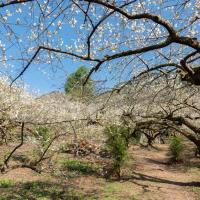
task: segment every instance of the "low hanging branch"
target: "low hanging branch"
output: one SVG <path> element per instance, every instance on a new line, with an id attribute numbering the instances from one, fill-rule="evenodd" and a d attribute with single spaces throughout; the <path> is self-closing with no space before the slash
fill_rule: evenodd
<path id="1" fill-rule="evenodd" d="M 30 163 L 25 163 L 18 165 L 12 166 L 11 170 L 12 169 L 21 168 L 28 168 L 38 173 L 41 173 L 41 169 L 40 169 L 37 167 L 39 163 L 46 159 L 45 155 L 46 155 L 52 145 L 55 140 L 62 136 L 64 136 L 68 133 L 64 133 L 62 134 L 56 135 L 51 139 L 41 155 L 38 159 Z M 9 155 L 4 162 L 4 163 L 8 169 L 8 162 L 10 158 L 11 158 L 13 154 L 17 149 L 23 145 L 24 129 L 24 122 L 22 123 L 21 136 L 21 143 L 15 147 L 11 153 Z M 1 166 L 1 172 L 3 172 L 5 171 L 5 167 L 3 166 Z"/>
<path id="2" fill-rule="evenodd" d="M 64 133 L 62 134 L 56 135 L 50 140 L 49 144 L 48 144 L 43 152 L 39 158 L 39 159 L 34 162 L 30 164 L 30 166 L 25 165 L 25 167 L 30 167 L 32 169 L 37 169 L 35 167 L 43 160 L 45 159 L 45 156 L 48 151 L 55 140 L 62 136 L 64 136 L 68 133 Z"/>

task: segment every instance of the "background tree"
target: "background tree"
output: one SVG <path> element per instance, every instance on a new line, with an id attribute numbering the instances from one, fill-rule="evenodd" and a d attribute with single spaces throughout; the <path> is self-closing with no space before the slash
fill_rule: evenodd
<path id="1" fill-rule="evenodd" d="M 77 70 L 77 71 L 71 74 L 67 79 L 65 85 L 65 90 L 66 94 L 70 94 L 77 97 L 83 97 L 83 96 L 87 97 L 87 96 L 91 97 L 94 93 L 94 84 L 92 80 L 90 78 L 84 86 L 84 83 L 86 78 L 89 71 L 88 70 L 85 66 L 80 66 Z"/>

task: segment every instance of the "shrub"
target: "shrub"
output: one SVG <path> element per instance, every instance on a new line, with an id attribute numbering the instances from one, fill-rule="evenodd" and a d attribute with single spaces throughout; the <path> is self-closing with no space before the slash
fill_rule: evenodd
<path id="1" fill-rule="evenodd" d="M 31 181 L 33 182 L 28 182 L 24 183 L 23 188 L 24 189 L 29 190 L 33 190 L 40 189 L 44 187 L 44 183 L 43 183 L 39 181 Z"/>
<path id="2" fill-rule="evenodd" d="M 38 136 L 38 137 L 41 142 L 42 146 L 45 146 L 50 141 L 52 134 L 51 129 L 47 127 L 41 126 L 37 127 L 36 129 Z"/>
<path id="3" fill-rule="evenodd" d="M 11 180 L 3 179 L 1 180 L 0 181 L 0 188 L 7 188 L 13 186 L 13 182 Z"/>
<path id="4" fill-rule="evenodd" d="M 130 133 L 130 129 L 128 127 L 120 126 L 122 125 L 111 124 L 113 125 L 108 125 L 104 130 L 104 134 L 105 134 L 107 138 L 106 145 L 110 151 L 112 155 L 113 159 L 113 170 L 111 170 L 112 174 L 108 175 L 108 177 L 113 174 L 116 174 L 120 179 L 120 174 L 121 168 L 125 161 L 126 161 L 128 148 L 128 142 Z"/>
<path id="5" fill-rule="evenodd" d="M 138 145 L 140 143 L 141 135 L 140 133 L 135 133 L 137 134 L 132 135 L 130 143 L 131 141 L 132 143 L 133 144 Z"/>
<path id="6" fill-rule="evenodd" d="M 27 155 L 17 154 L 15 155 L 14 156 L 13 154 L 12 159 L 18 161 L 22 163 L 28 162 L 30 160 L 28 156 Z"/>
<path id="7" fill-rule="evenodd" d="M 66 142 L 62 144 L 61 144 L 59 148 L 59 151 L 62 153 L 72 153 L 72 149 L 73 150 L 75 145 L 71 143 Z"/>
<path id="8" fill-rule="evenodd" d="M 180 160 L 180 156 L 183 150 L 183 142 L 182 144 L 183 139 L 180 137 L 176 136 L 172 138 L 170 142 L 170 152 L 172 157 L 172 161 L 175 161 L 176 162 Z"/>

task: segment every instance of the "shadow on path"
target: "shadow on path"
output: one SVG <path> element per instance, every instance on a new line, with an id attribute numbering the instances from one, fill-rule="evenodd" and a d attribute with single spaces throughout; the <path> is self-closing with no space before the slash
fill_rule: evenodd
<path id="1" fill-rule="evenodd" d="M 133 181 L 137 180 L 153 182 L 158 183 L 162 183 L 174 185 L 179 186 L 187 186 L 196 187 L 200 187 L 200 182 L 195 181 L 189 182 L 184 182 L 169 180 L 161 178 L 159 178 L 147 175 L 140 173 L 134 172 L 134 175 L 133 176 L 123 177 L 120 179 L 123 181 L 129 181 L 133 180 Z"/>

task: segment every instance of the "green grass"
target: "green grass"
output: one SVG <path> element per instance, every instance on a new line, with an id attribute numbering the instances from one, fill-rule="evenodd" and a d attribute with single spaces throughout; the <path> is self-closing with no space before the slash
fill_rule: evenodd
<path id="1" fill-rule="evenodd" d="M 124 183 L 118 182 L 106 182 L 105 186 L 101 192 L 102 195 L 101 200 L 124 200 L 122 199 L 131 200 L 135 200 L 135 196 L 138 195 L 138 192 L 135 191 L 133 187 L 133 184 L 128 182 Z"/>
<path id="2" fill-rule="evenodd" d="M 120 192 L 122 189 L 121 185 L 123 185 L 117 182 L 112 182 L 114 183 L 108 183 L 105 188 L 104 191 L 105 192 L 107 193 Z"/>
<path id="3" fill-rule="evenodd" d="M 74 160 L 62 160 L 61 163 L 62 168 L 65 170 L 76 172 L 78 172 L 82 174 L 89 175 L 93 175 L 97 173 L 98 168 L 97 166 L 93 166 L 93 165 L 82 161 Z"/>
<path id="4" fill-rule="evenodd" d="M 22 162 L 22 163 L 30 161 L 29 160 L 29 159 L 27 155 L 20 155 L 16 154 L 12 156 L 12 158 L 13 160 Z"/>
<path id="5" fill-rule="evenodd" d="M 3 179 L 1 180 L 0 181 L 0 188 L 8 188 L 14 185 L 14 184 L 11 180 Z"/>
<path id="6" fill-rule="evenodd" d="M 31 182 L 27 182 L 23 184 L 23 188 L 26 190 L 31 190 L 41 188 L 43 188 L 43 183 L 39 181 L 35 181 Z"/>
<path id="7" fill-rule="evenodd" d="M 77 192 L 73 187 L 69 186 L 64 186 L 59 184 L 46 182 L 38 181 L 31 181 L 33 182 L 29 182 L 14 184 L 13 183 L 11 188 L 11 184 L 6 184 L 6 189 L 1 190 L 0 199 L 1 200 L 31 200 L 29 199 L 38 200 L 48 200 L 53 199 L 60 200 L 64 199 L 71 200 L 82 200 L 83 198 L 83 193 L 80 191 Z M 4 185 L 5 187 L 5 183 L 4 181 Z"/>

